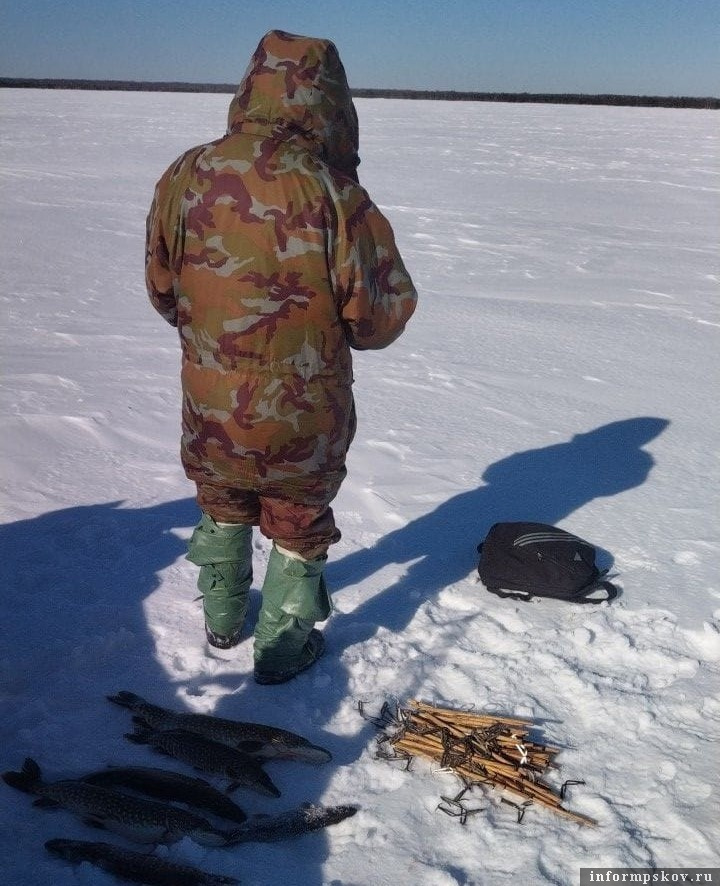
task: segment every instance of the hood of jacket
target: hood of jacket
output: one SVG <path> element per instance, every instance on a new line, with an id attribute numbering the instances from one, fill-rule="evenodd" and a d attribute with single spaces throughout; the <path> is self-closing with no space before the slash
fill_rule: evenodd
<path id="1" fill-rule="evenodd" d="M 228 120 L 228 133 L 246 132 L 265 134 L 272 138 L 299 141 L 318 154 L 332 167 L 356 179 L 356 168 L 359 163 L 357 117 L 343 66 L 336 48 L 330 40 L 295 35 L 273 29 L 261 39 L 230 106 Z"/>

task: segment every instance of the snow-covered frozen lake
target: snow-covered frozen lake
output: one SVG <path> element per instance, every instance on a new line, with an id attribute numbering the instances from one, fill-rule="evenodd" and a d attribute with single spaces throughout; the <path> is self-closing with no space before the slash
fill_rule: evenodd
<path id="1" fill-rule="evenodd" d="M 506 883 L 575 885 L 582 866 L 718 866 L 720 854 L 718 779 L 720 624 L 718 469 L 720 131 L 714 111 L 358 99 L 361 128 L 361 180 L 390 219 L 421 300 L 405 336 L 387 351 L 356 355 L 359 428 L 335 510 L 344 539 L 332 549 L 328 577 L 337 610 L 325 628 L 329 652 L 316 668 L 284 687 L 254 685 L 249 641 L 229 652 L 210 651 L 204 641 L 193 567 L 182 558 L 198 510 L 179 463 L 179 348 L 173 331 L 149 308 L 143 282 L 144 222 L 155 180 L 183 149 L 223 134 L 229 96 L 5 89 L 0 93 L 2 373 L 2 629 L 0 641 L 0 770 L 15 769 L 30 755 L 53 781 L 117 762 L 170 765 L 122 739 L 130 718 L 105 700 L 106 693 L 130 689 L 161 705 L 290 727 L 334 752 L 329 765 L 268 764 L 282 799 L 235 795 L 248 812 L 277 812 L 305 801 L 358 803 L 358 815 L 329 830 L 286 843 L 209 850 L 186 840 L 158 853 L 261 886 L 501 886 Z M 497 795 L 475 792 L 485 811 L 463 825 L 437 811 L 439 796 L 456 790 L 454 777 L 417 762 L 411 772 L 375 757 L 375 730 L 356 709 L 411 699 L 533 718 L 547 743 L 561 745 L 559 781 L 580 778 L 566 805 L 600 821 L 592 830 L 533 807 L 521 823 Z M 595 542 L 624 592 L 616 603 L 588 607 L 545 601 L 526 604 L 491 596 L 476 579 L 476 546 L 495 520 L 552 522 Z M 34 809 L 31 798 L 0 784 L 0 869 L 3 882 L 39 886 L 115 883 L 107 874 L 50 858 L 42 844 L 53 836 L 103 840 L 67 812 Z M 270 545 L 257 536 L 255 590 L 261 583 Z"/>

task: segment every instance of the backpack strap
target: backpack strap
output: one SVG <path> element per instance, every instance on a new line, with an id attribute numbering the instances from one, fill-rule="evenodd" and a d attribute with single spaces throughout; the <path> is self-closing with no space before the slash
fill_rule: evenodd
<path id="1" fill-rule="evenodd" d="M 617 597 L 619 593 L 619 589 L 611 582 L 607 580 L 598 580 L 583 590 L 583 596 L 572 601 L 583 604 L 597 604 L 611 601 Z M 588 598 L 588 595 L 599 589 L 604 589 L 608 595 L 604 597 L 594 598 Z"/>
<path id="2" fill-rule="evenodd" d="M 528 602 L 531 600 L 532 596 L 529 592 L 526 594 L 501 590 L 500 588 L 492 588 L 486 586 L 486 590 L 502 598 L 508 598 Z"/>
<path id="3" fill-rule="evenodd" d="M 598 580 L 582 590 L 582 595 L 572 599 L 568 599 L 568 602 L 583 604 L 598 604 L 611 601 L 617 597 L 619 593 L 619 589 L 611 582 L 607 580 Z M 525 594 L 516 592 L 504 591 L 499 588 L 485 587 L 488 591 L 502 598 L 516 600 L 526 602 L 530 602 L 533 596 L 531 592 Z M 606 590 L 606 597 L 591 598 L 588 595 L 599 589 Z"/>

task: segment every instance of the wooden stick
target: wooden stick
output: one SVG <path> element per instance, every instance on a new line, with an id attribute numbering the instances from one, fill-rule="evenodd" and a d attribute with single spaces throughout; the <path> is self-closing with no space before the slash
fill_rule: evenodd
<path id="1" fill-rule="evenodd" d="M 532 720 L 491 715 L 484 715 L 433 706 L 412 698 L 407 704 L 420 711 L 427 711 L 437 716 L 447 715 L 452 721 L 481 726 L 489 726 L 499 723 L 522 727 L 534 725 Z"/>
<path id="2" fill-rule="evenodd" d="M 538 803 L 567 818 L 574 820 L 579 823 L 590 826 L 597 826 L 597 821 L 591 818 L 564 808 L 561 804 L 559 796 L 546 785 L 525 781 L 519 785 L 515 782 L 499 776 L 498 778 L 483 779 L 482 784 L 490 781 L 496 786 L 522 797 Z M 472 781 L 473 772 L 460 767 L 456 771 L 467 781 Z"/>
<path id="3" fill-rule="evenodd" d="M 396 750 L 410 756 L 422 756 L 447 767 L 469 784 L 487 784 L 539 804 L 581 824 L 597 825 L 593 819 L 566 809 L 561 804 L 561 797 L 553 788 L 536 777 L 550 767 L 557 768 L 551 761 L 561 749 L 551 746 L 544 746 L 527 739 L 533 721 L 516 718 L 507 718 L 436 707 L 413 699 L 404 713 L 404 726 L 389 740 Z"/>

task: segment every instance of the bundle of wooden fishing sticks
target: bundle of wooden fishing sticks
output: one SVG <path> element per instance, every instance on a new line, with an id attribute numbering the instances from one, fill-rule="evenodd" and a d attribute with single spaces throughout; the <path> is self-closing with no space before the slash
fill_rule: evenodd
<path id="1" fill-rule="evenodd" d="M 562 807 L 566 785 L 584 783 L 569 780 L 559 792 L 539 778 L 549 769 L 557 769 L 554 758 L 561 749 L 536 743 L 529 739 L 532 721 L 437 707 L 412 699 L 405 708 L 398 707 L 390 716 L 387 707 L 379 723 L 389 730 L 380 740 L 380 748 L 388 743 L 393 747 L 392 754 L 385 750 L 378 752 L 382 757 L 411 759 L 416 756 L 425 757 L 438 763 L 442 769 L 452 770 L 465 784 L 465 789 L 454 799 L 443 797 L 445 803 L 454 804 L 460 811 L 456 813 L 445 807 L 450 814 L 462 815 L 463 805 L 459 800 L 469 787 L 480 784 L 498 788 L 522 799 L 522 804 L 514 804 L 520 812 L 519 821 L 528 805 L 537 804 L 547 807 L 559 814 L 584 825 L 596 825 L 595 820 Z"/>

